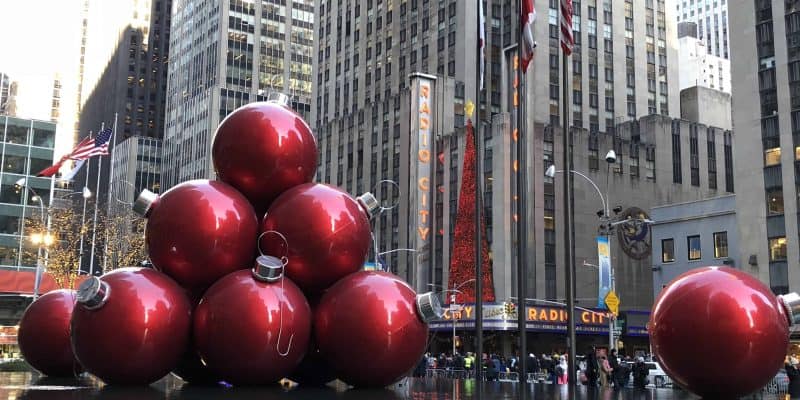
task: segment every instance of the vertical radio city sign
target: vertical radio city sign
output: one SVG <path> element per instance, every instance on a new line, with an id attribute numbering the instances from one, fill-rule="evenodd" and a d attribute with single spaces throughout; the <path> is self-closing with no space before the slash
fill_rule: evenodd
<path id="1" fill-rule="evenodd" d="M 422 74 L 412 74 L 411 143 L 411 163 L 410 180 L 411 214 L 414 220 L 413 231 L 414 238 L 413 243 L 418 255 L 416 269 L 418 282 L 424 279 L 425 273 L 423 269 L 425 260 L 429 259 L 429 251 L 432 233 L 432 224 L 431 209 L 433 200 L 431 196 L 432 191 L 431 185 L 432 163 L 434 153 L 433 144 L 433 114 L 435 77 Z"/>

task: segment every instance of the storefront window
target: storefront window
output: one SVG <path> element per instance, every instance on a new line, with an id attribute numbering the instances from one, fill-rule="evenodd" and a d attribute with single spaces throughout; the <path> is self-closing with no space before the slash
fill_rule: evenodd
<path id="1" fill-rule="evenodd" d="M 5 158 L 4 173 L 26 174 L 25 167 L 25 157 L 12 155 L 6 155 Z"/>
<path id="2" fill-rule="evenodd" d="M 0 246 L 0 265 L 9 266 L 16 266 L 18 261 L 18 247 L 14 246 Z"/>
<path id="3" fill-rule="evenodd" d="M 28 141 L 29 126 L 21 126 L 13 125 L 10 119 L 9 124 L 7 128 L 6 133 L 5 141 L 9 143 L 20 144 L 26 145 Z"/>

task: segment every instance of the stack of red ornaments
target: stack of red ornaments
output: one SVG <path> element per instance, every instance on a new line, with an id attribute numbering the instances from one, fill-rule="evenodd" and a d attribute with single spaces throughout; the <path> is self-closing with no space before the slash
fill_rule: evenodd
<path id="1" fill-rule="evenodd" d="M 389 273 L 362 271 L 371 240 L 370 219 L 380 208 L 370 193 L 354 198 L 336 187 L 312 182 L 317 166 L 317 143 L 307 124 L 282 101 L 252 103 L 234 111 L 218 126 L 211 154 L 219 180 L 191 180 L 175 186 L 159 196 L 144 190 L 134 205 L 134 210 L 148 219 L 145 236 L 153 269 L 123 268 L 86 281 L 76 293 L 67 290 L 44 295 L 28 308 L 19 329 L 22 352 L 35 368 L 48 375 L 70 375 L 83 369 L 110 384 L 151 384 L 171 371 L 185 380 L 195 383 L 227 382 L 236 385 L 270 384 L 288 376 L 303 384 L 323 384 L 336 378 L 356 386 L 386 386 L 410 371 L 425 350 L 428 329 L 427 322 L 441 315 L 439 304 L 432 292 L 419 295 L 406 283 Z"/>

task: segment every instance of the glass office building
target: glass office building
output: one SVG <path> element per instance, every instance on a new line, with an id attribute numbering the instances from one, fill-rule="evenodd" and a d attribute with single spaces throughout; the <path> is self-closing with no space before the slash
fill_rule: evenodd
<path id="1" fill-rule="evenodd" d="M 0 116 L 0 174 L 0 267 L 36 267 L 36 246 L 24 239 L 32 233 L 25 226 L 26 219 L 42 218 L 53 194 L 52 179 L 34 177 L 37 173 L 53 164 L 56 124 L 51 122 Z M 27 180 L 27 186 L 30 190 L 18 187 L 14 184 L 23 178 Z"/>

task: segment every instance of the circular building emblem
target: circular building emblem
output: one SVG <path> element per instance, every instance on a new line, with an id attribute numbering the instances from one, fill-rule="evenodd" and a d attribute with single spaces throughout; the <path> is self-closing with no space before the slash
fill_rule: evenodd
<path id="1" fill-rule="evenodd" d="M 643 222 L 650 218 L 645 211 L 637 207 L 629 207 L 620 216 L 620 221 L 628 221 L 617 226 L 617 232 L 618 240 L 624 252 L 630 257 L 637 260 L 642 260 L 649 256 L 651 252 L 651 246 L 650 229 L 647 223 Z"/>

